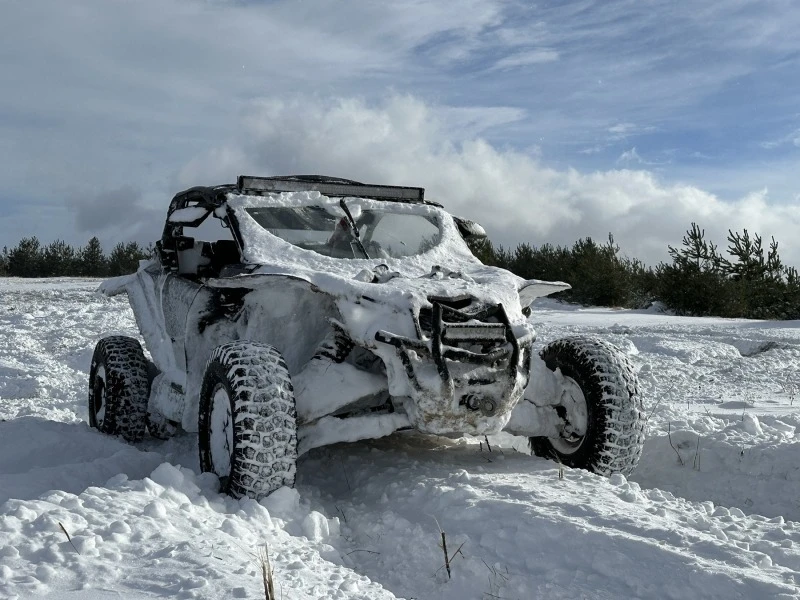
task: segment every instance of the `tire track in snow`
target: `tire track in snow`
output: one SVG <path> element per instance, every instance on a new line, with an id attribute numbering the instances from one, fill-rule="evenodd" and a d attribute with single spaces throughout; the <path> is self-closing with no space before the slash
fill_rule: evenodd
<path id="1" fill-rule="evenodd" d="M 568 468 L 562 481 L 550 462 L 513 453 L 506 454 L 479 452 L 476 445 L 459 446 L 445 440 L 408 435 L 346 447 L 339 446 L 313 453 L 300 467 L 299 489 L 328 515 L 341 514 L 356 569 L 402 596 L 425 598 L 493 597 L 592 598 L 648 597 L 653 598 L 789 598 L 798 592 L 796 572 L 800 562 L 800 525 L 747 517 L 743 513 L 687 501 L 657 490 L 644 490 L 619 475 L 610 480 Z M 454 579 L 446 582 L 439 568 L 443 563 L 435 518 L 448 533 L 451 551 L 463 544 L 461 557 L 453 563 Z"/>

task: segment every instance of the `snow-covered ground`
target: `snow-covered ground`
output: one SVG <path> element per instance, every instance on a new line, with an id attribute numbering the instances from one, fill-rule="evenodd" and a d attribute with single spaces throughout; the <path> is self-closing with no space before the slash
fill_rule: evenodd
<path id="1" fill-rule="evenodd" d="M 106 298 L 95 293 L 96 280 L 0 280 L 0 598 L 46 597 L 54 600 L 176 598 L 264 598 L 257 555 L 268 545 L 279 599 L 386 599 L 677 598 L 800 598 L 800 449 L 794 435 L 800 423 L 800 322 L 787 323 L 678 318 L 651 312 L 578 309 L 542 299 L 532 315 L 541 343 L 575 332 L 602 335 L 628 352 L 639 369 L 644 391 L 649 431 L 642 462 L 629 480 L 619 476 L 606 479 L 568 468 L 560 479 L 557 465 L 511 449 L 519 441 L 502 435 L 486 444 L 411 434 L 314 450 L 301 459 L 296 490 L 282 489 L 260 503 L 218 495 L 215 478 L 198 474 L 197 441 L 187 434 L 165 441 L 148 439 L 135 447 L 87 428 L 87 373 L 94 344 L 101 336 L 114 333 L 137 335 L 126 297 Z M 447 579 L 438 527 L 446 531 L 453 578 Z"/>

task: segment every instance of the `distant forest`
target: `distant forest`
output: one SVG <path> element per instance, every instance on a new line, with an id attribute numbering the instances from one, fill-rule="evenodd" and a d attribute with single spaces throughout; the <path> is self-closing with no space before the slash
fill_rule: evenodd
<path id="1" fill-rule="evenodd" d="M 796 269 L 783 264 L 778 253 L 778 242 L 773 238 L 765 248 L 762 238 L 745 230 L 741 233 L 729 231 L 725 253 L 705 239 L 705 232 L 693 222 L 678 247 L 668 246 L 669 262 L 662 262 L 655 267 L 646 266 L 640 260 L 625 257 L 611 234 L 605 243 L 600 244 L 589 238 L 580 239 L 571 246 L 521 244 L 512 250 L 494 246 L 488 238 L 471 244 L 473 253 L 484 263 L 505 268 L 524 278 L 568 282 L 573 289 L 552 296 L 569 302 L 587 305 L 630 308 L 646 308 L 657 302 L 679 315 L 735 317 L 766 319 L 800 319 L 800 278 Z"/>
<path id="2" fill-rule="evenodd" d="M 483 263 L 505 268 L 526 279 L 537 279 L 569 282 L 573 288 L 553 296 L 565 301 L 585 305 L 630 308 L 645 308 L 657 302 L 678 315 L 737 317 L 768 319 L 800 319 L 800 278 L 796 269 L 783 264 L 778 253 L 778 242 L 773 238 L 766 248 L 760 235 L 729 231 L 726 251 L 706 240 L 704 230 L 692 222 L 679 247 L 668 246 L 669 261 L 652 267 L 622 254 L 612 235 L 603 244 L 586 237 L 569 246 L 520 244 L 513 250 L 493 245 L 489 238 L 470 243 L 471 250 Z M 153 246 L 143 247 L 134 242 L 118 243 L 107 256 L 95 236 L 85 246 L 76 249 L 59 239 L 44 247 L 36 237 L 25 238 L 13 249 L 3 248 L 0 258 L 0 275 L 25 277 L 74 276 L 103 277 L 120 275 L 136 271 L 139 261 L 153 255 Z"/>
<path id="3" fill-rule="evenodd" d="M 84 247 L 74 248 L 62 240 L 57 240 L 44 247 L 35 236 L 22 239 L 16 247 L 10 250 L 5 246 L 0 257 L 0 275 L 23 277 L 40 277 L 73 276 L 101 277 L 116 276 L 134 272 L 138 267 L 139 261 L 153 255 L 153 245 L 143 248 L 137 242 L 119 243 L 106 255 L 97 237 L 92 237 Z"/>

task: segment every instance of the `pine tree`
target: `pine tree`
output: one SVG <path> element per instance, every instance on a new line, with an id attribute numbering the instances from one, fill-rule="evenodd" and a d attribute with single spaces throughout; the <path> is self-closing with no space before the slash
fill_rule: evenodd
<path id="1" fill-rule="evenodd" d="M 659 299 L 679 314 L 685 314 L 776 319 L 797 318 L 800 314 L 800 284 L 795 268 L 784 266 L 778 253 L 778 242 L 772 237 L 768 251 L 764 248 L 762 238 L 757 234 L 751 235 L 745 228 L 741 233 L 728 230 L 728 258 L 721 256 L 714 245 L 704 241 L 704 232 L 693 222 L 683 241 L 683 248 L 677 249 L 670 246 L 668 250 L 673 261 L 671 265 L 662 263 L 657 269 L 656 287 Z"/>
<path id="2" fill-rule="evenodd" d="M 76 257 L 74 249 L 62 240 L 56 240 L 48 245 L 44 250 L 42 260 L 42 276 L 71 276 L 77 274 Z"/>
<path id="3" fill-rule="evenodd" d="M 16 247 L 9 252 L 8 259 L 8 271 L 10 275 L 21 277 L 37 277 L 42 276 L 42 269 L 43 259 L 41 246 L 38 239 L 34 236 L 29 238 L 23 238 Z"/>
<path id="4" fill-rule="evenodd" d="M 485 265 L 495 265 L 495 252 L 491 241 L 487 238 L 476 238 L 472 237 L 465 240 L 468 246 L 473 255 Z"/>
<path id="5" fill-rule="evenodd" d="M 719 253 L 715 244 L 705 241 L 705 231 L 693 222 L 682 241 L 682 248 L 668 247 L 668 252 L 672 260 L 672 264 L 661 263 L 656 269 L 656 295 L 665 305 L 680 315 L 697 315 L 736 316 L 742 309 L 740 300 L 737 296 L 735 288 L 727 277 L 726 270 L 728 262 Z"/>
<path id="6" fill-rule="evenodd" d="M 96 277 L 102 277 L 107 275 L 108 269 L 108 261 L 104 254 L 99 239 L 95 236 L 90 239 L 85 247 L 82 248 L 79 253 L 79 274 L 83 276 Z"/>
<path id="7" fill-rule="evenodd" d="M 757 234 L 751 239 L 748 230 L 744 229 L 742 234 L 729 230 L 728 243 L 728 253 L 735 258 L 736 262 L 725 261 L 725 270 L 732 279 L 737 281 L 744 280 L 762 280 L 767 270 L 763 253 L 762 238 Z"/>
<path id="8" fill-rule="evenodd" d="M 754 318 L 786 318 L 787 312 L 792 312 L 791 307 L 794 303 L 788 285 L 791 274 L 783 265 L 778 252 L 778 243 L 773 237 L 766 253 L 760 236 L 754 233 L 752 238 L 746 228 L 741 234 L 730 230 L 728 238 L 729 245 L 728 251 L 736 262 L 726 262 L 725 268 L 729 277 L 734 281 L 743 306 L 742 316 Z"/>
<path id="9" fill-rule="evenodd" d="M 1 254 L 0 255 L 0 276 L 8 276 L 8 266 L 9 254 L 7 246 L 4 246 Z"/>
<path id="10" fill-rule="evenodd" d="M 138 269 L 139 261 L 148 258 L 147 251 L 141 248 L 137 242 L 129 242 L 125 244 L 121 242 L 116 245 L 112 251 L 108 261 L 108 265 L 109 275 L 116 276 L 132 273 Z"/>

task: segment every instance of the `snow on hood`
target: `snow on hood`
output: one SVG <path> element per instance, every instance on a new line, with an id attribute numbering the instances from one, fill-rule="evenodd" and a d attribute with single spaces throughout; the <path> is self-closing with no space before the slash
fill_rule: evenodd
<path id="1" fill-rule="evenodd" d="M 392 212 L 416 214 L 435 219 L 441 235 L 438 243 L 422 254 L 398 258 L 346 259 L 328 257 L 296 246 L 269 233 L 252 218 L 246 209 L 267 206 L 321 206 L 339 211 L 339 201 L 314 192 L 295 192 L 266 197 L 229 194 L 228 205 L 235 213 L 244 242 L 243 257 L 246 262 L 259 265 L 251 274 L 235 279 L 255 286 L 258 275 L 283 275 L 308 281 L 321 290 L 336 296 L 357 300 L 363 297 L 398 307 L 427 302 L 427 296 L 457 297 L 468 295 L 485 302 L 502 303 L 512 314 L 520 311 L 518 289 L 525 281 L 504 269 L 485 266 L 473 256 L 460 234 L 451 216 L 441 208 L 420 204 L 391 203 Z M 365 209 L 385 207 L 389 203 L 359 198 L 348 199 L 348 207 L 359 206 Z"/>

